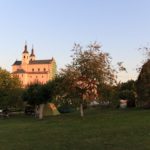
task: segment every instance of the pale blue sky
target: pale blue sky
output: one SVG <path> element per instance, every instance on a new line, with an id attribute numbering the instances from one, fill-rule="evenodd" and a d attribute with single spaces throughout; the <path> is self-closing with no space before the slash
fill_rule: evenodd
<path id="1" fill-rule="evenodd" d="M 118 61 L 123 61 L 128 71 L 129 72 L 120 76 L 123 82 L 131 78 L 136 78 L 137 75 L 136 70 L 137 65 L 140 65 L 142 58 L 137 49 L 142 46 L 145 46 L 150 40 L 150 0 L 0 0 L 0 66 L 10 71 L 12 63 L 17 59 L 21 59 L 21 54 L 24 47 L 25 40 L 27 39 L 29 51 L 34 43 L 34 46 L 37 58 L 42 59 L 48 59 L 53 56 L 56 60 L 59 68 L 70 62 L 71 51 L 74 42 L 80 43 L 81 45 L 85 46 L 93 41 L 97 41 L 103 45 L 102 49 L 107 52 L 112 56 L 114 65 Z"/>

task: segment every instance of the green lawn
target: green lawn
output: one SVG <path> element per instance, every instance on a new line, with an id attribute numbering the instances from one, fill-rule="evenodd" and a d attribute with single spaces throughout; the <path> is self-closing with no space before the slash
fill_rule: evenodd
<path id="1" fill-rule="evenodd" d="M 102 110 L 96 109 L 86 110 L 84 119 L 81 119 L 77 113 L 67 114 L 55 117 L 48 117 L 41 121 L 31 117 L 25 116 L 13 116 L 8 119 L 0 119 L 0 150 L 150 150 L 150 110 Z"/>

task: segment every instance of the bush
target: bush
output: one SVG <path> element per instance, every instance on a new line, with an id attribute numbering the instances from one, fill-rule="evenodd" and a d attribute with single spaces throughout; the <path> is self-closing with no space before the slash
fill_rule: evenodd
<path id="1" fill-rule="evenodd" d="M 135 93 L 132 91 L 128 90 L 124 90 L 120 92 L 119 95 L 120 100 L 121 99 L 128 100 L 127 105 L 129 107 L 135 107 L 135 101 L 136 97 L 135 99 Z"/>

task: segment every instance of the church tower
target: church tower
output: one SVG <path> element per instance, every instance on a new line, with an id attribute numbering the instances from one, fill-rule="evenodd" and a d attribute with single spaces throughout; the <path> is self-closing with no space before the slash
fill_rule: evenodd
<path id="1" fill-rule="evenodd" d="M 31 55 L 30 56 L 30 61 L 34 61 L 35 59 L 34 49 L 32 45 Z"/>
<path id="2" fill-rule="evenodd" d="M 22 54 L 22 64 L 29 64 L 29 53 L 27 49 L 27 44 L 25 44 L 24 50 Z"/>

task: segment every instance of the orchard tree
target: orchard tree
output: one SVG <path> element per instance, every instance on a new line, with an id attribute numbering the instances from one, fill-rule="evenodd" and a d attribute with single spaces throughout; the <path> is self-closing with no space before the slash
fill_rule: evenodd
<path id="1" fill-rule="evenodd" d="M 102 87 L 105 85 L 112 85 L 116 82 L 116 78 L 115 71 L 112 66 L 111 63 L 111 58 L 108 53 L 106 53 L 101 50 L 101 46 L 95 42 L 91 44 L 86 48 L 84 50 L 82 46 L 78 44 L 74 44 L 73 51 L 72 59 L 72 63 L 66 66 L 66 68 L 61 70 L 60 76 L 63 77 L 66 84 L 63 85 L 64 87 L 67 86 L 66 92 L 64 92 L 64 95 L 71 98 L 71 100 L 79 101 L 80 107 L 80 113 L 82 117 L 84 116 L 83 109 L 83 103 L 86 101 L 91 101 L 95 100 L 99 98 L 102 92 L 98 92 L 98 88 Z"/>

